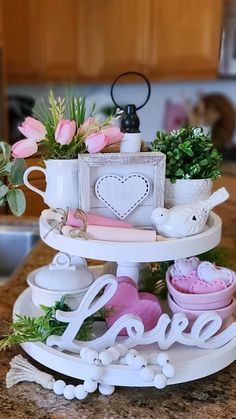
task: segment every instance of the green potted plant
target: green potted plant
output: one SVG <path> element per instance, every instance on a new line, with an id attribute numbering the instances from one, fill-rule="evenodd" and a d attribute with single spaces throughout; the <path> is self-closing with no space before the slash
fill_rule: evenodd
<path id="1" fill-rule="evenodd" d="M 202 128 L 190 127 L 192 128 L 182 128 L 177 131 L 173 131 L 169 133 L 157 131 L 156 138 L 152 144 L 152 150 L 163 152 L 166 156 L 166 173 L 165 196 L 165 206 L 168 207 L 190 203 L 205 199 L 210 196 L 213 180 L 220 176 L 220 168 L 222 160 L 222 156 L 214 147 L 211 139 L 209 135 L 205 135 Z"/>
<path id="2" fill-rule="evenodd" d="M 23 176 L 26 166 L 24 160 L 22 159 L 13 160 L 11 157 L 11 146 L 4 142 L 0 142 L 0 206 L 2 206 L 7 202 L 13 214 L 17 216 L 20 216 L 25 212 L 26 202 L 24 194 L 19 186 L 23 184 Z"/>

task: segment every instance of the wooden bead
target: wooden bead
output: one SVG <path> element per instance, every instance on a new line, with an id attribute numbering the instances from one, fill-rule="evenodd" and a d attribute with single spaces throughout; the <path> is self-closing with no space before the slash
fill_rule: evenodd
<path id="1" fill-rule="evenodd" d="M 167 362 L 165 366 L 163 367 L 163 371 L 162 371 L 165 376 L 169 378 L 173 378 L 175 375 L 175 370 L 173 366 L 173 365 L 168 362 Z"/>
<path id="2" fill-rule="evenodd" d="M 140 373 L 141 377 L 144 381 L 151 381 L 153 380 L 155 375 L 154 370 L 150 367 L 146 367 L 142 368 Z"/>
<path id="3" fill-rule="evenodd" d="M 53 390 L 56 395 L 62 395 L 65 387 L 66 387 L 66 383 L 62 380 L 59 380 L 55 381 L 53 386 Z"/>
<path id="4" fill-rule="evenodd" d="M 109 347 L 108 349 L 108 353 L 109 351 L 112 355 L 113 361 L 117 361 L 120 357 L 120 353 L 118 349 L 115 347 Z"/>
<path id="5" fill-rule="evenodd" d="M 97 389 L 98 384 L 97 383 L 95 380 L 88 379 L 84 381 L 84 388 L 88 393 L 92 393 L 96 391 Z"/>
<path id="6" fill-rule="evenodd" d="M 168 355 L 166 353 L 162 352 L 160 352 L 157 356 L 156 361 L 159 366 L 164 367 L 169 360 Z"/>
<path id="7" fill-rule="evenodd" d="M 106 349 L 105 351 L 103 351 L 99 354 L 99 358 L 101 362 L 104 366 L 110 365 L 112 363 L 113 359 L 112 353 L 107 351 Z"/>
<path id="8" fill-rule="evenodd" d="M 160 373 L 161 374 L 156 374 L 154 378 L 154 386 L 159 389 L 161 389 L 165 388 L 167 384 L 167 380 L 166 376 Z"/>
<path id="9" fill-rule="evenodd" d="M 71 384 L 70 385 L 66 385 L 63 392 L 64 397 L 68 400 L 71 400 L 75 398 L 74 389 L 75 391 L 75 386 Z"/>
<path id="10" fill-rule="evenodd" d="M 115 386 L 103 384 L 100 384 L 99 386 L 99 390 L 101 394 L 106 395 L 111 395 L 115 390 Z"/>
<path id="11" fill-rule="evenodd" d="M 88 370 L 88 378 L 95 380 L 99 380 L 101 378 L 104 373 L 104 371 L 102 367 L 94 365 L 92 365 Z"/>
<path id="12" fill-rule="evenodd" d="M 89 393 L 85 390 L 83 385 L 81 384 L 79 385 L 77 385 L 74 390 L 74 394 L 75 396 L 78 400 L 82 400 L 86 398 L 88 394 Z"/>
<path id="13" fill-rule="evenodd" d="M 145 366 L 147 365 L 147 363 L 146 359 L 142 356 L 140 355 L 138 355 L 134 357 L 134 359 L 133 363 L 134 367 L 140 369 Z"/>
<path id="14" fill-rule="evenodd" d="M 123 357 L 128 353 L 128 349 L 125 345 L 121 344 L 117 344 L 116 347 L 119 351 L 120 352 L 120 356 Z"/>

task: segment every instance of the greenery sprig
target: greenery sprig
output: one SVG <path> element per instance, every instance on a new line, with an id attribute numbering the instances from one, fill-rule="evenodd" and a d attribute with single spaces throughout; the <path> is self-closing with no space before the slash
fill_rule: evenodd
<path id="1" fill-rule="evenodd" d="M 53 307 L 49 307 L 41 305 L 44 315 L 37 317 L 33 317 L 22 315 L 16 315 L 16 320 L 10 325 L 8 334 L 2 337 L 0 344 L 0 350 L 4 350 L 18 344 L 25 342 L 45 342 L 48 337 L 52 335 L 62 335 L 68 326 L 68 323 L 61 322 L 56 319 L 56 311 L 61 310 L 67 312 L 72 310 L 65 302 L 66 296 L 63 296 L 60 301 L 56 301 Z M 95 320 L 98 321 L 104 320 L 108 314 L 108 310 L 102 309 L 86 319 L 82 325 L 76 337 L 78 339 L 85 341 L 91 339 L 93 336 L 93 324 Z"/>
<path id="2" fill-rule="evenodd" d="M 23 175 L 26 168 L 26 165 L 23 159 L 11 160 L 11 146 L 1 140 L 0 145 L 0 206 L 2 206 L 7 202 L 13 214 L 17 216 L 21 216 L 25 211 L 26 203 L 25 197 L 23 191 L 18 187 L 23 184 Z"/>
<path id="3" fill-rule="evenodd" d="M 169 133 L 158 131 L 156 135 L 157 137 L 152 144 L 152 151 L 160 151 L 166 155 L 166 177 L 170 179 L 172 183 L 176 183 L 176 179 L 208 179 L 206 178 L 216 179 L 220 174 L 220 168 L 222 160 L 222 156 L 214 147 L 211 138 L 207 135 L 205 135 L 202 128 L 196 128 L 182 128 L 177 131 L 173 131 Z"/>

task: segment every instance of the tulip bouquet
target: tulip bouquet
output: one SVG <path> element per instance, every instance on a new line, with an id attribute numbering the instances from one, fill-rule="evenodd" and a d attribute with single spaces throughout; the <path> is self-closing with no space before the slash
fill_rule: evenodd
<path id="1" fill-rule="evenodd" d="M 28 116 L 19 128 L 26 138 L 15 143 L 12 148 L 12 156 L 15 158 L 25 158 L 35 154 L 38 150 L 39 145 L 42 145 L 43 159 L 75 159 L 79 153 L 96 153 L 101 151 L 108 146 L 120 142 L 123 136 L 119 128 L 112 124 L 117 115 L 108 118 L 102 122 L 98 121 L 94 116 L 95 106 L 93 106 L 88 117 L 86 119 L 86 100 L 84 97 L 80 98 L 71 97 L 70 99 L 62 98 L 55 99 L 54 95 L 51 91 L 48 98 L 48 105 L 44 101 L 35 110 L 34 116 L 38 119 Z"/>

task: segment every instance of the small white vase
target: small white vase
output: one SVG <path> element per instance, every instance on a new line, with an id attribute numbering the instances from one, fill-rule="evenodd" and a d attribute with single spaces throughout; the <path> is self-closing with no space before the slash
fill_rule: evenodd
<path id="1" fill-rule="evenodd" d="M 170 179 L 166 179 L 165 184 L 165 207 L 170 208 L 176 205 L 181 205 L 190 204 L 198 201 L 207 199 L 211 195 L 212 183 L 212 179 L 177 179 L 175 183 L 171 183 Z"/>
<path id="2" fill-rule="evenodd" d="M 64 210 L 68 209 L 75 209 L 79 207 L 78 187 L 78 159 L 66 160 L 49 160 L 44 161 L 46 169 L 39 166 L 32 166 L 27 169 L 24 174 L 24 184 L 30 189 L 40 195 L 48 206 L 52 208 L 60 208 Z M 44 192 L 31 184 L 28 180 L 28 175 L 34 171 L 40 171 L 45 174 L 46 182 L 46 188 Z"/>

